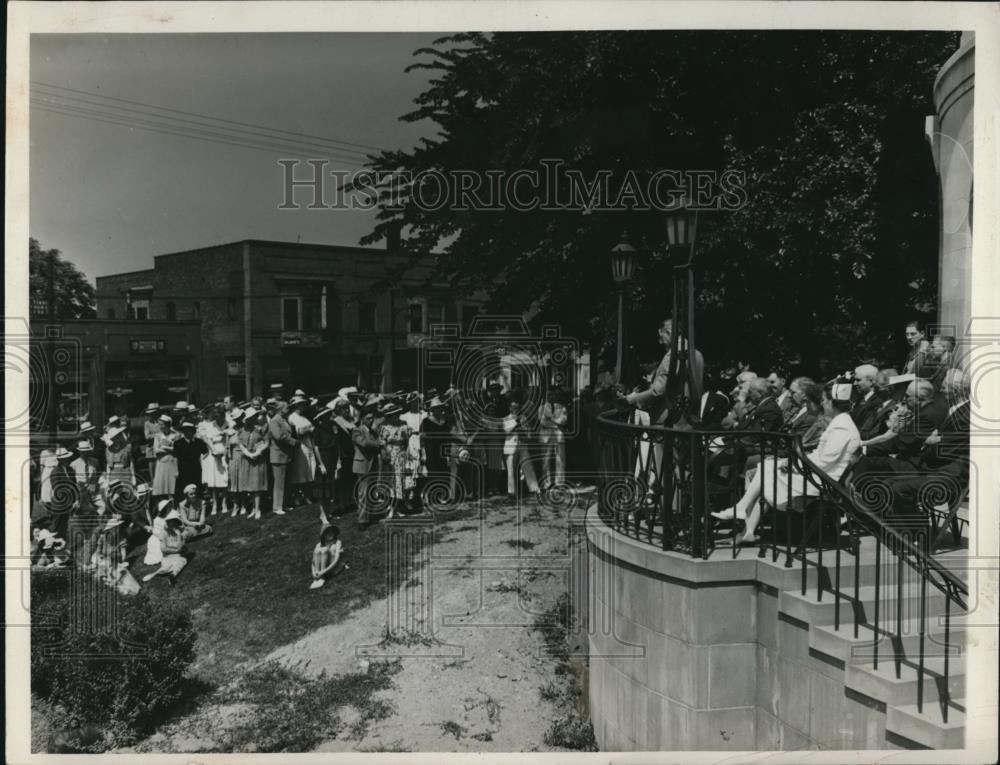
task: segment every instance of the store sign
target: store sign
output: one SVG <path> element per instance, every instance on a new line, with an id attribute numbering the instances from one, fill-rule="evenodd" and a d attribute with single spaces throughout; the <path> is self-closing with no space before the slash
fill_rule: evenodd
<path id="1" fill-rule="evenodd" d="M 321 348 L 325 345 L 321 334 L 319 333 L 286 331 L 281 333 L 281 343 L 283 347 Z"/>
<path id="2" fill-rule="evenodd" d="M 144 354 L 148 354 L 161 353 L 165 352 L 165 341 L 153 339 L 143 340 L 134 339 L 130 341 L 130 348 L 133 353 Z"/>

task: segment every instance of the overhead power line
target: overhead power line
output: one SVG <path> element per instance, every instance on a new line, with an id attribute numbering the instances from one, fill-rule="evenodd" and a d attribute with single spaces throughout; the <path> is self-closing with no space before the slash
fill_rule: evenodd
<path id="1" fill-rule="evenodd" d="M 129 104 L 208 120 L 290 136 L 312 139 L 310 143 L 338 145 L 343 148 L 350 147 L 378 152 L 388 151 L 382 147 L 360 143 L 327 138 L 327 137 L 286 130 L 208 115 L 202 113 L 182 110 L 134 100 L 106 95 L 32 80 L 29 84 L 54 90 L 67 92 L 103 100 Z"/>
<path id="2" fill-rule="evenodd" d="M 54 104 L 48 101 L 32 98 L 32 106 L 46 112 L 170 135 L 224 144 L 226 145 L 263 151 L 273 154 L 277 152 L 297 155 L 322 154 L 356 167 L 364 167 L 362 160 L 357 157 L 341 155 L 324 148 L 315 148 L 295 147 L 275 142 L 260 140 L 253 140 L 238 135 L 198 130 L 172 124 L 128 117 L 66 104 Z"/>

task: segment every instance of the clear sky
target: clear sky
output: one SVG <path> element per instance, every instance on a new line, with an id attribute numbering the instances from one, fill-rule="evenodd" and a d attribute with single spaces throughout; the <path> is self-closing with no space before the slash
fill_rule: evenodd
<path id="1" fill-rule="evenodd" d="M 30 233 L 46 248 L 56 247 L 90 277 L 151 267 L 154 255 L 247 238 L 355 245 L 374 225 L 372 212 L 337 210 L 280 210 L 284 177 L 278 159 L 329 159 L 328 169 L 356 170 L 365 161 L 357 144 L 382 148 L 410 148 L 435 126 L 400 122 L 399 117 L 414 108 L 413 99 L 428 86 L 428 70 L 402 71 L 416 60 L 412 53 L 442 34 L 350 34 L 44 35 L 31 38 L 30 188 Z"/>

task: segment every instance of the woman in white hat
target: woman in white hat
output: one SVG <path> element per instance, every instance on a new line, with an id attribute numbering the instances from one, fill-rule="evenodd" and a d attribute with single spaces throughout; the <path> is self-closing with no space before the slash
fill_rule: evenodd
<path id="1" fill-rule="evenodd" d="M 121 482 L 134 484 L 135 480 L 132 456 L 132 450 L 125 427 L 111 427 L 106 436 L 106 469 L 109 485 Z"/>
<path id="2" fill-rule="evenodd" d="M 240 446 L 238 435 L 242 428 L 244 410 L 237 407 L 229 411 L 228 419 L 230 426 L 225 432 L 226 437 L 228 481 L 227 502 L 229 511 L 233 516 L 246 514 L 245 499 L 240 493 L 239 480 L 239 464 L 241 459 Z M 221 513 L 226 514 L 226 508 Z"/>
<path id="3" fill-rule="evenodd" d="M 293 489 L 293 496 L 301 495 L 301 500 L 312 502 L 312 486 L 318 470 L 323 476 L 327 475 L 327 470 L 313 439 L 314 425 L 304 414 L 308 402 L 302 395 L 296 395 L 289 401 L 292 412 L 287 419 L 300 443 L 293 454 L 290 479 Z"/>
<path id="4" fill-rule="evenodd" d="M 154 439 L 156 434 L 161 432 L 161 425 L 158 418 L 160 413 L 159 403 L 151 402 L 144 412 L 146 419 L 144 423 L 144 443 L 143 452 L 146 463 L 147 475 L 149 481 L 154 480 L 156 459 L 154 449 Z"/>
<path id="5" fill-rule="evenodd" d="M 173 497 L 175 491 L 178 472 L 177 460 L 174 454 L 174 443 L 178 436 L 172 427 L 172 418 L 168 415 L 164 414 L 160 416 L 161 432 L 154 436 L 154 453 L 157 459 L 157 463 L 152 488 L 152 497 Z"/>
<path id="6" fill-rule="evenodd" d="M 147 582 L 159 575 L 169 576 L 171 585 L 175 584 L 177 575 L 183 570 L 187 563 L 184 553 L 185 541 L 180 515 L 176 509 L 169 509 L 163 517 L 163 525 L 158 527 L 154 533 L 159 542 L 159 547 L 162 554 L 162 558 L 158 569 L 144 576 L 142 581 Z"/>
<path id="7" fill-rule="evenodd" d="M 386 519 L 390 519 L 400 512 L 408 490 L 413 489 L 413 476 L 406 473 L 407 450 L 411 430 L 401 421 L 402 407 L 390 402 L 379 410 L 382 420 L 377 429 L 377 436 L 382 446 L 380 465 L 380 481 L 389 484 L 392 488 L 392 503 L 389 508 Z"/>
<path id="8" fill-rule="evenodd" d="M 712 514 L 718 520 L 746 520 L 746 530 L 736 538 L 736 544 L 752 544 L 757 542 L 755 531 L 761 515 L 763 502 L 778 509 L 797 496 L 818 496 L 820 488 L 788 464 L 787 457 L 776 461 L 769 456 L 760 463 L 757 480 L 752 481 L 741 498 L 734 507 Z M 816 448 L 806 455 L 812 463 L 834 480 L 838 480 L 850 464 L 861 445 L 860 434 L 850 414 L 853 385 L 851 381 L 837 379 L 824 387 L 823 410 L 831 419 Z"/>
<path id="9" fill-rule="evenodd" d="M 239 451 L 236 475 L 238 491 L 247 493 L 253 499 L 253 509 L 250 518 L 254 520 L 261 520 L 261 496 L 268 490 L 267 475 L 267 457 L 269 450 L 269 440 L 260 427 L 263 413 L 251 406 L 245 410 L 241 428 L 236 437 Z"/>
<path id="10" fill-rule="evenodd" d="M 211 494 L 211 515 L 215 515 L 218 511 L 223 510 L 229 480 L 226 433 L 229 428 L 226 419 L 226 410 L 221 405 L 213 407 L 210 417 L 201 424 L 198 434 L 206 444 L 206 450 L 201 459 L 201 481 Z"/>

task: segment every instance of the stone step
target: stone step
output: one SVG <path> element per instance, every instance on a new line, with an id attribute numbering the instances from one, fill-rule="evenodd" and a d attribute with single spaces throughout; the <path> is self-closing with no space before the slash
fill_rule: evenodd
<path id="1" fill-rule="evenodd" d="M 888 706 L 886 716 L 886 732 L 923 746 L 935 749 L 962 749 L 965 745 L 965 699 L 961 698 L 953 701 L 948 708 L 947 722 L 945 723 L 941 703 L 924 704 L 921 712 L 915 704 L 900 706 Z"/>
<path id="2" fill-rule="evenodd" d="M 779 592 L 779 611 L 811 625 L 827 625 L 835 623 L 836 599 L 832 592 L 824 592 L 820 601 L 814 589 L 803 596 L 799 591 L 786 591 Z M 879 586 L 879 626 L 886 629 L 889 624 L 895 625 L 897 611 L 901 608 L 903 619 L 918 618 L 920 611 L 920 595 L 918 587 L 904 587 L 901 600 L 897 601 L 897 589 L 895 585 Z M 856 607 L 859 619 L 867 623 L 874 623 L 876 595 L 876 587 L 863 585 L 858 592 L 858 601 L 854 601 L 853 587 L 848 594 L 842 591 L 839 604 L 841 624 L 853 624 Z M 925 614 L 929 618 L 943 614 L 945 610 L 946 596 L 935 588 L 927 588 Z M 954 601 L 949 609 L 953 617 L 964 613 Z"/>
<path id="3" fill-rule="evenodd" d="M 854 632 L 853 617 L 849 614 L 846 620 L 842 610 L 840 629 L 835 630 L 833 625 L 810 625 L 809 644 L 810 648 L 849 664 L 867 662 L 872 653 L 872 647 L 875 634 L 874 628 L 866 624 L 859 624 L 856 638 Z M 924 656 L 944 656 L 945 649 L 943 617 L 936 616 L 925 619 Z M 920 651 L 919 618 L 905 619 L 900 630 L 900 639 L 903 655 L 914 660 L 918 660 Z M 950 657 L 954 658 L 964 653 L 967 634 L 965 613 L 951 617 L 948 633 L 948 651 Z M 879 644 L 879 655 L 891 654 L 895 649 L 894 640 L 884 635 Z"/>
<path id="4" fill-rule="evenodd" d="M 896 663 L 893 656 L 881 651 L 877 670 L 872 664 L 848 664 L 845 671 L 845 686 L 856 692 L 884 703 L 889 707 L 914 704 L 918 701 L 919 673 L 916 663 L 900 662 L 898 678 Z M 923 698 L 925 711 L 929 703 L 937 704 L 943 694 L 948 700 L 965 697 L 965 659 L 949 659 L 947 693 L 945 689 L 943 658 L 932 657 L 925 659 L 925 669 L 923 677 Z"/>

